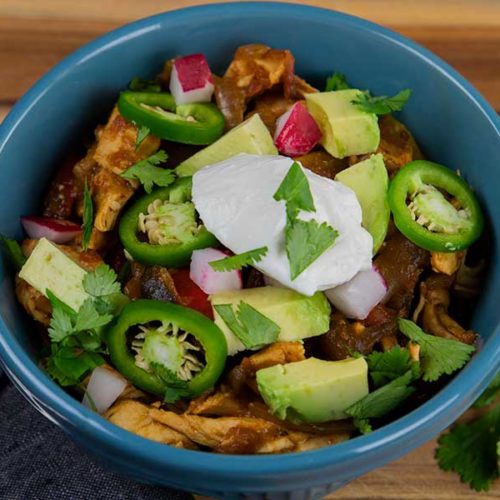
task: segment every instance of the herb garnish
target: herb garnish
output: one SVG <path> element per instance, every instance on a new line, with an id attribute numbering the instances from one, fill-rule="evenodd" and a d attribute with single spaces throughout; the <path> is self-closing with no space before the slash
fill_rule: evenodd
<path id="1" fill-rule="evenodd" d="M 129 168 L 121 174 L 121 177 L 132 180 L 135 179 L 142 183 L 147 194 L 152 192 L 153 185 L 164 187 L 168 186 L 173 183 L 175 179 L 175 175 L 173 170 L 169 170 L 155 166 L 166 161 L 168 157 L 167 153 L 160 149 L 158 152 L 145 159 L 138 162 Z"/>
<path id="2" fill-rule="evenodd" d="M 237 317 L 231 304 L 226 304 L 214 305 L 214 308 L 237 338 L 242 342 L 246 349 L 250 349 L 273 343 L 277 340 L 280 332 L 279 326 L 267 317 L 245 302 L 241 301 L 238 307 Z"/>
<path id="3" fill-rule="evenodd" d="M 151 363 L 150 366 L 153 371 L 166 383 L 167 387 L 164 397 L 164 402 L 172 404 L 183 398 L 188 397 L 190 394 L 188 382 L 179 378 L 174 372 L 165 366 L 158 363 Z"/>
<path id="4" fill-rule="evenodd" d="M 210 262 L 210 266 L 217 272 L 222 272 L 242 269 L 243 267 L 251 265 L 262 260 L 262 258 L 268 253 L 268 246 L 257 248 L 243 253 L 217 260 Z"/>
<path id="5" fill-rule="evenodd" d="M 84 251 L 87 251 L 90 240 L 92 234 L 94 214 L 93 213 L 93 204 L 91 195 L 88 186 L 87 179 L 85 179 L 84 187 L 83 202 L 83 222 L 82 227 L 83 231 L 82 240 L 82 247 Z"/>
<path id="6" fill-rule="evenodd" d="M 380 387 L 405 374 L 410 370 L 414 370 L 415 378 L 418 378 L 419 364 L 410 358 L 410 354 L 408 349 L 397 346 L 386 352 L 373 351 L 366 359 L 371 377 L 375 387 Z"/>
<path id="7" fill-rule="evenodd" d="M 400 318 L 398 321 L 400 331 L 412 341 L 420 345 L 421 367 L 424 381 L 431 382 L 436 380 L 444 374 L 450 374 L 463 367 L 468 360 L 475 349 L 473 346 L 457 341 L 427 334 L 412 321 Z"/>
<path id="8" fill-rule="evenodd" d="M 26 259 L 19 244 L 16 240 L 9 238 L 0 234 L 0 242 L 10 260 L 17 270 L 20 270 L 23 266 L 27 259 Z"/>
<path id="9" fill-rule="evenodd" d="M 106 350 L 101 337 L 101 328 L 111 322 L 113 306 L 110 301 L 110 296 L 120 291 L 119 284 L 115 282 L 116 278 L 114 271 L 105 264 L 102 264 L 84 277 L 83 285 L 86 291 L 90 295 L 76 312 L 47 289 L 47 295 L 52 306 L 52 315 L 48 331 L 51 342 L 51 353 L 46 361 L 48 374 L 63 386 L 78 385 L 87 373 L 104 362 L 102 355 Z"/>
<path id="10" fill-rule="evenodd" d="M 393 380 L 389 383 L 377 389 L 352 405 L 344 412 L 354 418 L 354 423 L 357 424 L 361 432 L 366 433 L 370 431 L 371 427 L 367 420 L 371 418 L 379 418 L 385 415 L 394 409 L 407 399 L 416 389 L 410 385 L 414 378 L 413 370 L 409 370 L 403 375 Z"/>
<path id="11" fill-rule="evenodd" d="M 347 82 L 344 73 L 336 72 L 329 76 L 326 81 L 325 92 L 343 90 L 352 88 Z"/>
<path id="12" fill-rule="evenodd" d="M 135 150 L 139 149 L 142 143 L 150 133 L 150 129 L 146 126 L 141 125 L 141 126 L 136 125 L 138 128 L 136 142 L 135 146 Z"/>
<path id="13" fill-rule="evenodd" d="M 299 275 L 333 245 L 339 233 L 325 222 L 321 224 L 314 220 L 305 221 L 298 218 L 299 211 L 315 212 L 315 208 L 307 177 L 298 163 L 294 162 L 274 195 L 275 201 L 286 201 L 287 220 L 285 230 L 285 244 L 287 255 L 290 265 L 290 274 L 292 280 L 296 279 Z"/>
<path id="14" fill-rule="evenodd" d="M 393 112 L 402 110 L 409 98 L 412 92 L 411 89 L 404 89 L 392 97 L 384 96 L 372 96 L 366 91 L 351 103 L 366 112 L 381 115 L 388 114 Z"/>

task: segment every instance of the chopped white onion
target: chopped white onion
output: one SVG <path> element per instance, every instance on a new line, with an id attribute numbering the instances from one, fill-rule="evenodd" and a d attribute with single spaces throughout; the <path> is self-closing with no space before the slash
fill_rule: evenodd
<path id="1" fill-rule="evenodd" d="M 228 255 L 220 250 L 212 248 L 201 249 L 194 251 L 191 258 L 190 275 L 191 280 L 199 286 L 205 293 L 210 294 L 232 290 L 237 290 L 242 288 L 242 280 L 241 271 L 237 270 L 220 272 L 215 271 L 210 265 L 210 262 L 226 258 Z"/>
<path id="2" fill-rule="evenodd" d="M 333 305 L 347 317 L 355 319 L 365 319 L 373 308 L 382 301 L 387 292 L 387 285 L 384 278 L 374 266 L 371 269 L 359 272 L 349 281 L 343 284 L 325 291 L 326 296 Z"/>
<path id="3" fill-rule="evenodd" d="M 115 371 L 105 367 L 101 366 L 94 369 L 90 377 L 86 392 L 83 398 L 82 403 L 91 409 L 101 414 L 105 412 L 116 400 L 127 386 L 127 381 Z"/>

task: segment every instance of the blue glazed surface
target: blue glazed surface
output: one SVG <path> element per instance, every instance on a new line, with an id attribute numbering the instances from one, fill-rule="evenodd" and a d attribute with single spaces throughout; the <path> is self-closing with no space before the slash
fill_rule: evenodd
<path id="1" fill-rule="evenodd" d="M 0 355 L 4 369 L 29 401 L 105 464 L 138 480 L 181 488 L 212 496 L 258 495 L 275 492 L 276 498 L 302 498 L 319 496 L 364 473 L 402 455 L 436 435 L 470 405 L 500 367 L 500 308 L 496 305 L 500 292 L 499 250 L 500 210 L 497 193 L 500 180 L 500 121 L 494 112 L 472 86 L 441 60 L 407 39 L 366 21 L 333 12 L 303 6 L 268 3 L 238 3 L 198 7 L 151 17 L 116 30 L 79 49 L 42 78 L 18 103 L 0 127 L 0 233 L 20 237 L 19 215 L 35 212 L 51 175 L 62 156 L 109 113 L 118 92 L 134 76 L 155 75 L 164 60 L 179 54 L 204 51 L 215 73 L 223 71 L 237 45 L 259 41 L 278 48 L 290 48 L 296 58 L 296 71 L 318 85 L 333 71 L 343 71 L 354 85 L 370 89 L 376 94 L 390 94 L 409 86 L 415 93 L 401 116 L 431 159 L 459 170 L 478 193 L 492 226 L 493 249 L 491 270 L 472 326 L 482 335 L 483 346 L 468 366 L 431 400 L 412 413 L 367 436 L 316 451 L 278 456 L 226 456 L 175 449 L 142 439 L 113 426 L 72 399 L 37 368 L 31 333 L 13 294 L 11 277 L 0 262 Z"/>

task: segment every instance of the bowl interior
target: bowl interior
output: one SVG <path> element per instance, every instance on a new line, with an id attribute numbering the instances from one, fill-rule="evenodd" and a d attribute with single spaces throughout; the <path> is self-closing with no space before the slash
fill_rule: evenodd
<path id="1" fill-rule="evenodd" d="M 215 6 L 170 13 L 139 22 L 110 34 L 75 53 L 30 91 L 0 129 L 0 233 L 16 237 L 21 237 L 19 216 L 36 212 L 51 176 L 64 155 L 77 145 L 99 122 L 105 120 L 119 92 L 135 76 L 149 77 L 159 71 L 164 60 L 177 55 L 204 52 L 214 72 L 222 73 L 239 45 L 258 42 L 291 50 L 296 60 L 296 72 L 321 88 L 327 75 L 335 71 L 343 72 L 354 86 L 370 89 L 376 95 L 389 95 L 408 87 L 414 92 L 401 116 L 429 158 L 460 171 L 477 192 L 490 221 L 494 248 L 490 270 L 481 301 L 472 324 L 490 348 L 498 352 L 499 342 L 493 336 L 499 325 L 500 312 L 495 299 L 500 296 L 499 253 L 496 245 L 500 229 L 500 205 L 497 194 L 500 177 L 498 121 L 483 106 L 483 101 L 460 79 L 456 80 L 438 60 L 387 31 L 348 16 L 295 6 L 255 4 Z M 15 341 L 35 359 L 33 331 L 15 300 L 10 274 L 3 260 L 0 264 L 0 313 L 8 332 L 3 332 L 4 340 L 16 349 Z M 39 372 L 36 377 L 45 380 L 45 375 Z"/>

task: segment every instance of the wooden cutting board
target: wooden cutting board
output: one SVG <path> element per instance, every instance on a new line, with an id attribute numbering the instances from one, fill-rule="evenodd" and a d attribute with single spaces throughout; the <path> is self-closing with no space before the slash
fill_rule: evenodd
<path id="1" fill-rule="evenodd" d="M 72 2 L 65 0 L 0 0 L 0 122 L 17 99 L 46 71 L 63 57 L 81 45 L 101 34 L 132 20 L 175 8 L 213 2 L 190 0 L 165 1 L 160 0 L 91 0 Z M 415 40 L 439 55 L 457 69 L 476 86 L 496 109 L 500 112 L 500 0 L 331 0 L 305 0 L 299 3 L 332 8 L 366 18 L 389 27 Z M 335 499 L 396 499 L 400 500 L 433 499 L 500 498 L 500 480 L 488 494 L 477 494 L 461 483 L 456 475 L 442 472 L 433 459 L 436 441 L 432 441 L 407 456 L 358 479 L 330 496 Z"/>

